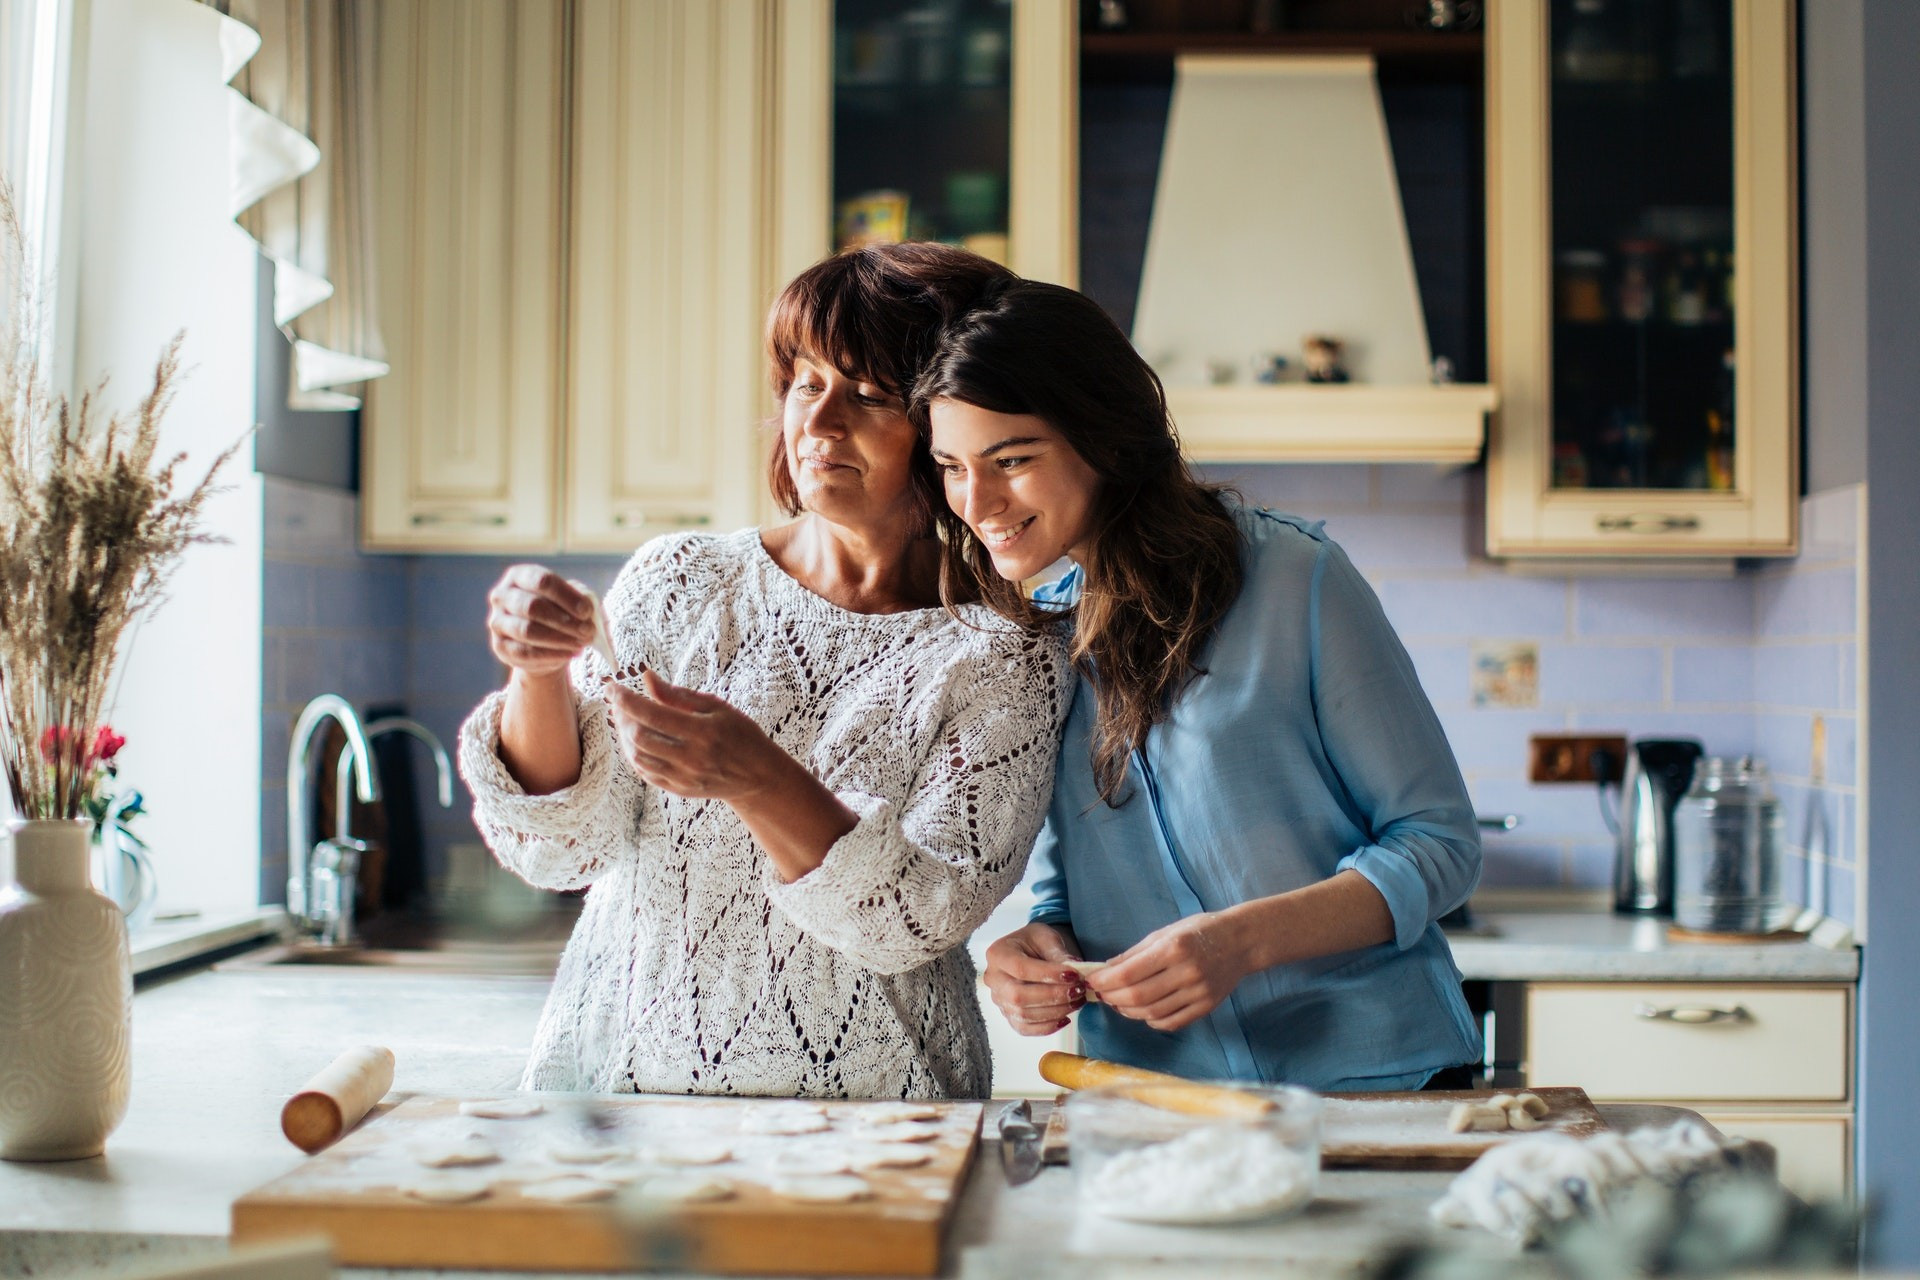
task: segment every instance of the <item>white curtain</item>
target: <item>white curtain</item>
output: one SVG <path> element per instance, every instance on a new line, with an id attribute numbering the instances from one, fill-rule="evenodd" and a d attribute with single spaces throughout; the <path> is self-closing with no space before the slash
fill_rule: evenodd
<path id="1" fill-rule="evenodd" d="M 226 15 L 222 38 L 225 74 L 232 89 L 232 212 L 276 264 L 274 319 L 293 343 L 290 407 L 298 409 L 357 408 L 356 386 L 388 372 L 374 308 L 376 271 L 373 213 L 373 140 L 374 0 L 220 0 L 214 6 Z"/>
<path id="2" fill-rule="evenodd" d="M 31 257 L 26 265 L 42 304 L 47 339 L 39 347 L 50 366 L 42 371 L 53 387 L 70 389 L 74 306 L 72 291 L 57 286 L 73 274 L 67 235 L 69 156 L 75 148 L 69 103 L 85 91 L 77 85 L 75 41 L 84 42 L 87 0 L 0 0 L 0 171 L 11 188 Z"/>

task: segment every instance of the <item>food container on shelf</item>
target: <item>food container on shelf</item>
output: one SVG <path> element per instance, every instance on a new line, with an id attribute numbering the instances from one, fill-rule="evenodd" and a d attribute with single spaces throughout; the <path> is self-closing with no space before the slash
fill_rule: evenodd
<path id="1" fill-rule="evenodd" d="M 1734 760 L 1708 756 L 1697 764 L 1690 786 L 1674 813 L 1675 873 L 1675 921 L 1683 927 L 1704 932 L 1765 933 L 1785 928 L 1795 912 L 1781 894 L 1782 816 L 1764 761 L 1745 755 Z"/>
<path id="2" fill-rule="evenodd" d="M 1066 1117 L 1078 1203 L 1081 1214 L 1139 1222 L 1199 1225 L 1271 1219 L 1296 1212 L 1312 1200 L 1317 1190 L 1322 1136 L 1322 1100 L 1316 1092 L 1289 1086 L 1256 1087 L 1230 1083 L 1219 1086 L 1271 1104 L 1269 1110 L 1205 1115 L 1140 1102 L 1152 1090 L 1121 1084 L 1084 1089 L 1068 1096 Z"/>

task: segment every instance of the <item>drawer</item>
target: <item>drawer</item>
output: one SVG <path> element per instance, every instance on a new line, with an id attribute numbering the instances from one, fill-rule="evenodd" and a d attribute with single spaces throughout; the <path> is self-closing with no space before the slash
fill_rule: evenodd
<path id="1" fill-rule="evenodd" d="M 1851 1031 L 1849 986 L 1536 984 L 1528 987 L 1526 1020 L 1527 1080 L 1540 1085 L 1577 1085 L 1601 1100 L 1798 1102 L 1843 1101 L 1849 1097 Z"/>
<path id="2" fill-rule="evenodd" d="M 1762 1140 L 1772 1145 L 1777 1153 L 1779 1181 L 1791 1191 L 1809 1201 L 1843 1198 L 1850 1193 L 1852 1178 L 1852 1124 L 1848 1118 L 1749 1114 L 1702 1109 L 1700 1114 L 1724 1134 Z"/>

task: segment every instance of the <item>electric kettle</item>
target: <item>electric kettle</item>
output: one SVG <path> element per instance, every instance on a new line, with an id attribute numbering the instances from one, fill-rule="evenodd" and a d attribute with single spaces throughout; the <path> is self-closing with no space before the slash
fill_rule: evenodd
<path id="1" fill-rule="evenodd" d="M 1626 913 L 1672 916 L 1674 903 L 1674 809 L 1687 791 L 1697 762 L 1703 754 L 1703 745 L 1694 739 L 1642 739 L 1630 745 L 1626 762 L 1618 822 L 1618 845 L 1615 880 L 1615 911 Z"/>

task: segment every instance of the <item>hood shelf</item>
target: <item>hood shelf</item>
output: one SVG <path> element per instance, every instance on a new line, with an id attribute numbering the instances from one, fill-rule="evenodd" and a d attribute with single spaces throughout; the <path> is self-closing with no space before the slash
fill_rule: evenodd
<path id="1" fill-rule="evenodd" d="M 1379 386 L 1350 383 L 1167 388 L 1168 404 L 1187 456 L 1197 463 L 1314 462 L 1414 462 L 1468 464 L 1479 459 L 1485 436 L 1485 416 L 1497 406 L 1497 391 L 1488 385 Z"/>

